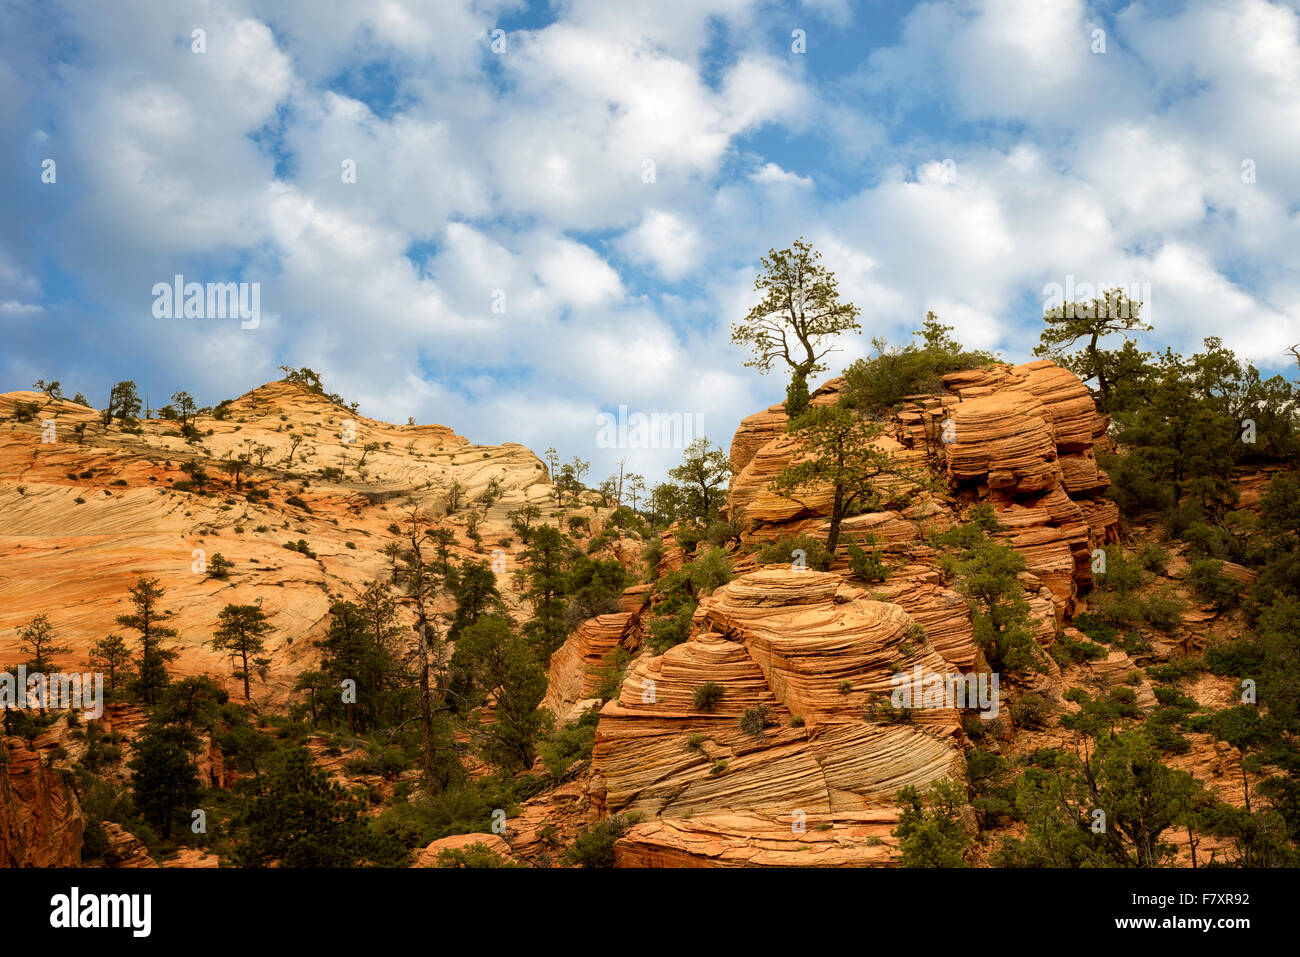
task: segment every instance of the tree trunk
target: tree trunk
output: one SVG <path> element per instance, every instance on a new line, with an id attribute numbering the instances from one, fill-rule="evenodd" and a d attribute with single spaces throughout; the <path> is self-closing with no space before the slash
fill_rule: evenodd
<path id="1" fill-rule="evenodd" d="M 836 487 L 827 543 L 827 550 L 833 560 L 837 547 L 842 521 L 846 510 L 844 502 L 842 489 Z"/>

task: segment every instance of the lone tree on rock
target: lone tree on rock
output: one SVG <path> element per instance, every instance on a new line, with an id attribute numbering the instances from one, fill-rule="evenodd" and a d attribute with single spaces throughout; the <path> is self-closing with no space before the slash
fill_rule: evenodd
<path id="1" fill-rule="evenodd" d="M 1115 288 L 1090 301 L 1065 303 L 1046 311 L 1043 318 L 1047 325 L 1033 354 L 1042 358 L 1050 358 L 1077 375 L 1086 382 L 1096 380 L 1102 411 L 1108 411 L 1112 392 L 1116 385 L 1144 371 L 1146 355 L 1138 351 L 1128 338 L 1129 331 L 1152 331 L 1141 319 L 1142 302 L 1131 300 L 1121 288 Z M 1124 334 L 1125 344 L 1119 349 L 1103 349 L 1098 341 L 1115 334 Z M 1081 340 L 1086 340 L 1082 350 L 1069 356 L 1063 350 Z"/>
<path id="2" fill-rule="evenodd" d="M 772 481 L 771 491 L 790 497 L 802 490 L 829 489 L 832 495 L 829 536 L 825 545 L 833 557 L 837 547 L 842 522 L 853 506 L 879 507 L 881 497 L 875 481 L 886 474 L 921 484 L 926 480 L 901 466 L 892 454 L 876 444 L 884 431 L 884 427 L 845 407 L 819 405 L 786 427 L 789 434 L 802 441 L 806 451 Z"/>
<path id="3" fill-rule="evenodd" d="M 771 250 L 761 261 L 765 270 L 755 278 L 754 290 L 763 294 L 762 300 L 752 308 L 743 320 L 732 327 L 731 343 L 752 346 L 754 357 L 744 364 L 766 374 L 778 359 L 791 368 L 792 378 L 787 391 L 786 412 L 793 419 L 808 408 L 808 377 L 827 368 L 821 360 L 834 348 L 824 344 L 828 338 L 847 331 L 860 331 L 858 306 L 840 300 L 835 275 L 818 262 L 822 256 L 800 237 L 789 250 Z"/>
<path id="4" fill-rule="evenodd" d="M 693 441 L 685 450 L 683 463 L 669 470 L 669 476 L 681 486 L 682 503 L 686 512 L 703 524 L 707 524 L 716 514 L 725 497 L 721 487 L 728 481 L 731 473 L 730 461 L 725 450 L 702 437 Z"/>

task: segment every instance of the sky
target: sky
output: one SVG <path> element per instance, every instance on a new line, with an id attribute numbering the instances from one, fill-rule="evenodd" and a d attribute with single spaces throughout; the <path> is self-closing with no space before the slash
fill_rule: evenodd
<path id="1" fill-rule="evenodd" d="M 1296 2 L 1085 3 L 1067 0 L 752 2 L 748 0 L 569 0 L 534 4 L 504 0 L 116 0 L 112 3 L 0 0 L 0 391 L 55 378 L 102 407 L 112 381 L 133 378 L 155 407 L 179 389 L 210 405 L 280 377 L 278 365 L 309 366 L 368 417 L 445 424 L 476 443 L 514 442 L 590 461 L 593 485 L 622 459 L 653 482 L 682 457 L 678 440 L 609 442 L 605 415 L 675 414 L 725 448 L 741 418 L 784 398 L 785 375 L 749 370 L 729 331 L 753 303 L 759 258 L 804 236 L 861 310 L 862 334 L 842 336 L 824 379 L 870 351 L 873 336 L 903 343 L 931 309 L 970 347 L 1001 351 L 1011 362 L 1031 359 L 1045 305 L 1065 287 L 1126 285 L 1146 302 L 1144 347 L 1191 352 L 1211 334 L 1267 371 L 1287 371 L 1300 330 L 1300 22 Z M 159 315 L 159 283 L 255 283 L 259 321 Z"/>

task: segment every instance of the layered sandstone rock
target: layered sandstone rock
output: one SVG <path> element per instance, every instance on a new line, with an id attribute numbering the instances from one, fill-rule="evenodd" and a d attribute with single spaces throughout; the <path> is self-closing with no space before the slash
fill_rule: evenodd
<path id="1" fill-rule="evenodd" d="M 605 657 L 628 638 L 635 616 L 630 610 L 598 616 L 583 622 L 550 658 L 547 692 L 542 705 L 563 722 L 572 719 L 575 706 L 592 698 L 596 688 Z"/>
<path id="2" fill-rule="evenodd" d="M 478 552 L 466 534 L 464 516 L 471 506 L 484 517 L 479 532 L 486 543 L 513 535 L 506 512 L 527 503 L 547 506 L 551 488 L 545 467 L 533 453 L 520 445 L 477 446 L 442 425 L 392 425 L 357 414 L 297 385 L 275 381 L 226 404 L 221 417 L 198 416 L 199 443 L 187 443 L 172 420 L 141 419 L 138 434 L 103 425 L 101 414 L 72 403 L 46 403 L 32 422 L 0 421 L 0 660 L 17 660 L 16 628 L 47 612 L 60 645 L 72 647 L 59 666 L 84 662 L 89 645 L 114 631 L 135 642 L 114 620 L 129 610 L 126 591 L 141 574 L 158 578 L 166 591 L 162 605 L 175 613 L 168 624 L 180 631 L 174 675 L 231 675 L 230 661 L 207 644 L 225 604 L 261 602 L 273 628 L 268 640 L 269 679 L 253 681 L 253 698 L 261 706 L 285 706 L 298 673 L 314 666 L 314 641 L 325 633 L 332 596 L 352 597 L 373 580 L 391 580 L 393 562 L 381 552 L 416 507 L 456 531 L 455 559 L 492 560 L 491 551 Z M 193 461 L 208 472 L 207 495 L 173 488 L 190 477 L 179 467 Z M 194 570 L 218 553 L 235 565 L 224 580 Z M 253 458 L 238 487 L 221 463 L 240 454 Z M 43 401 L 35 392 L 0 394 L 0 415 L 11 414 L 15 401 Z M 513 611 L 524 611 L 508 573 L 498 583 Z M 498 548 L 509 570 L 523 545 L 516 540 Z M 461 490 L 462 506 L 450 517 L 444 515 L 453 483 Z M 53 442 L 43 442 L 43 420 L 54 421 Z M 315 557 L 284 548 L 302 539 Z M 242 683 L 230 680 L 227 690 L 242 699 Z M 489 491 L 496 495 L 490 505 L 475 501 Z M 248 498 L 250 488 L 267 497 Z M 450 610 L 448 598 L 436 610 Z"/>
<path id="3" fill-rule="evenodd" d="M 730 462 L 734 474 L 738 474 L 747 466 L 759 449 L 774 439 L 784 435 L 788 418 L 785 412 L 784 403 L 779 403 L 743 419 L 736 433 L 730 448 Z M 847 386 L 844 377 L 838 377 L 827 382 L 817 389 L 810 398 L 810 404 L 835 404 Z"/>
<path id="4" fill-rule="evenodd" d="M 629 811 L 673 821 L 715 813 L 759 814 L 860 812 L 891 803 L 899 788 L 911 784 L 924 788 L 936 779 L 963 775 L 956 712 L 940 708 L 916 712 L 910 722 L 881 721 L 869 710 L 890 694 L 896 672 L 942 673 L 950 669 L 906 612 L 896 605 L 843 595 L 840 575 L 766 567 L 737 578 L 700 603 L 694 637 L 658 656 L 639 658 L 631 667 L 618 696 L 602 710 L 593 756 L 594 792 L 608 812 Z M 740 719 L 748 709 L 765 708 L 769 725 L 759 734 L 742 729 Z M 695 692 L 708 681 L 721 687 L 720 697 L 709 711 L 696 708 Z M 644 829 L 635 840 L 643 846 L 654 840 Z"/>
<path id="5" fill-rule="evenodd" d="M 108 841 L 108 846 L 103 856 L 106 867 L 131 869 L 140 868 L 153 868 L 158 866 L 143 843 L 137 838 L 118 824 L 109 821 L 105 821 L 100 824 Z"/>
<path id="6" fill-rule="evenodd" d="M 75 867 L 80 865 L 85 820 L 74 792 L 62 776 L 42 763 L 40 753 L 29 749 L 23 739 L 6 737 L 0 744 L 0 867 Z"/>
<path id="7" fill-rule="evenodd" d="M 1092 550 L 1116 539 L 1119 511 L 1113 502 L 1099 498 L 1110 479 L 1097 465 L 1093 445 L 1105 431 L 1107 419 L 1096 412 L 1088 388 L 1072 373 L 1044 359 L 1019 366 L 1001 365 L 945 375 L 946 395 L 915 397 L 902 407 L 877 444 L 894 455 L 903 466 L 919 473 L 938 467 L 953 489 L 991 503 L 1008 530 L 1007 541 L 1025 556 L 1028 569 L 1040 577 L 1056 597 L 1058 617 L 1068 612 L 1079 589 L 1090 585 Z M 826 536 L 831 502 L 830 488 L 808 489 L 791 498 L 771 492 L 771 481 L 800 457 L 802 447 L 783 431 L 784 414 L 776 407 L 746 421 L 736 435 L 742 451 L 732 454 L 737 469 L 729 492 L 728 513 L 746 523 L 746 541 L 770 541 L 786 533 Z M 915 506 L 931 506 L 924 521 L 917 517 L 850 516 L 840 530 L 848 541 L 871 533 L 888 547 L 949 526 L 951 512 L 922 491 Z M 916 496 L 905 481 L 885 479 L 878 490 L 885 496 Z M 843 387 L 841 382 L 823 395 L 823 402 L 837 399 Z"/>
<path id="8" fill-rule="evenodd" d="M 878 807 L 865 810 L 823 814 L 802 812 L 786 814 L 734 813 L 704 814 L 687 819 L 657 818 L 636 823 L 616 844 L 616 867 L 854 867 L 887 865 L 896 859 L 898 847 L 891 832 L 898 822 L 895 809 Z"/>

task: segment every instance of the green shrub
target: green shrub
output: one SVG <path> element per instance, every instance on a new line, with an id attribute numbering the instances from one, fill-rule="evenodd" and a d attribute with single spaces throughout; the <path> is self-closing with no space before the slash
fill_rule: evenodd
<path id="1" fill-rule="evenodd" d="M 580 833 L 563 855 L 566 863 L 584 868 L 609 868 L 615 865 L 615 842 L 636 822 L 636 817 L 631 815 L 615 815 L 601 821 Z"/>
<path id="2" fill-rule="evenodd" d="M 881 582 L 887 579 L 890 570 L 879 560 L 879 552 L 866 550 L 851 541 L 847 547 L 850 569 L 855 576 L 867 581 Z"/>
<path id="3" fill-rule="evenodd" d="M 1161 575 L 1165 574 L 1170 557 L 1169 551 L 1157 543 L 1152 543 L 1145 546 L 1139 551 L 1137 559 L 1142 568 L 1152 573 Z"/>
<path id="4" fill-rule="evenodd" d="M 1218 611 L 1223 611 L 1233 606 L 1239 599 L 1242 589 L 1242 584 L 1222 574 L 1223 562 L 1212 559 L 1201 559 L 1191 563 L 1186 574 L 1186 581 L 1202 600 Z"/>
<path id="5" fill-rule="evenodd" d="M 552 778 L 562 778 L 575 761 L 590 760 L 594 743 L 595 732 L 599 719 L 598 709 L 589 708 L 578 719 L 556 730 L 544 740 L 539 749 L 539 753 Z"/>
<path id="6" fill-rule="evenodd" d="M 764 564 L 792 564 L 796 561 L 795 551 L 803 551 L 803 562 L 808 568 L 823 571 L 829 568 L 832 558 L 823 540 L 807 535 L 791 535 L 787 534 L 764 546 L 758 551 L 758 560 Z"/>
<path id="7" fill-rule="evenodd" d="M 724 694 L 724 688 L 716 682 L 708 681 L 696 688 L 693 698 L 693 706 L 695 710 L 709 712 L 713 711 Z"/>
<path id="8" fill-rule="evenodd" d="M 1055 709 L 1053 703 L 1045 696 L 1037 692 L 1026 692 L 1018 697 L 1011 706 L 1012 717 L 1019 726 L 1029 729 L 1040 729 L 1046 726 Z"/>
<path id="9" fill-rule="evenodd" d="M 750 735 L 761 736 L 768 724 L 769 709 L 764 705 L 758 705 L 745 709 L 739 722 L 740 727 L 743 732 Z"/>
<path id="10" fill-rule="evenodd" d="M 1090 641 L 1080 641 L 1061 634 L 1056 639 L 1052 646 L 1051 651 L 1052 656 L 1063 669 L 1073 663 L 1106 658 L 1107 650 L 1102 646 Z"/>
<path id="11" fill-rule="evenodd" d="M 449 848 L 441 850 L 437 857 L 436 864 L 437 868 L 516 868 L 524 866 L 504 857 L 483 843 L 473 843 L 461 848 Z"/>
<path id="12" fill-rule="evenodd" d="M 693 587 L 702 595 L 708 595 L 716 588 L 730 581 L 733 576 L 733 564 L 722 548 L 712 548 L 688 566 L 690 581 Z"/>
<path id="13" fill-rule="evenodd" d="M 1148 596 L 1143 604 L 1142 614 L 1143 620 L 1156 629 L 1167 632 L 1172 631 L 1181 623 L 1186 604 L 1169 590 L 1162 590 L 1155 594 Z"/>

